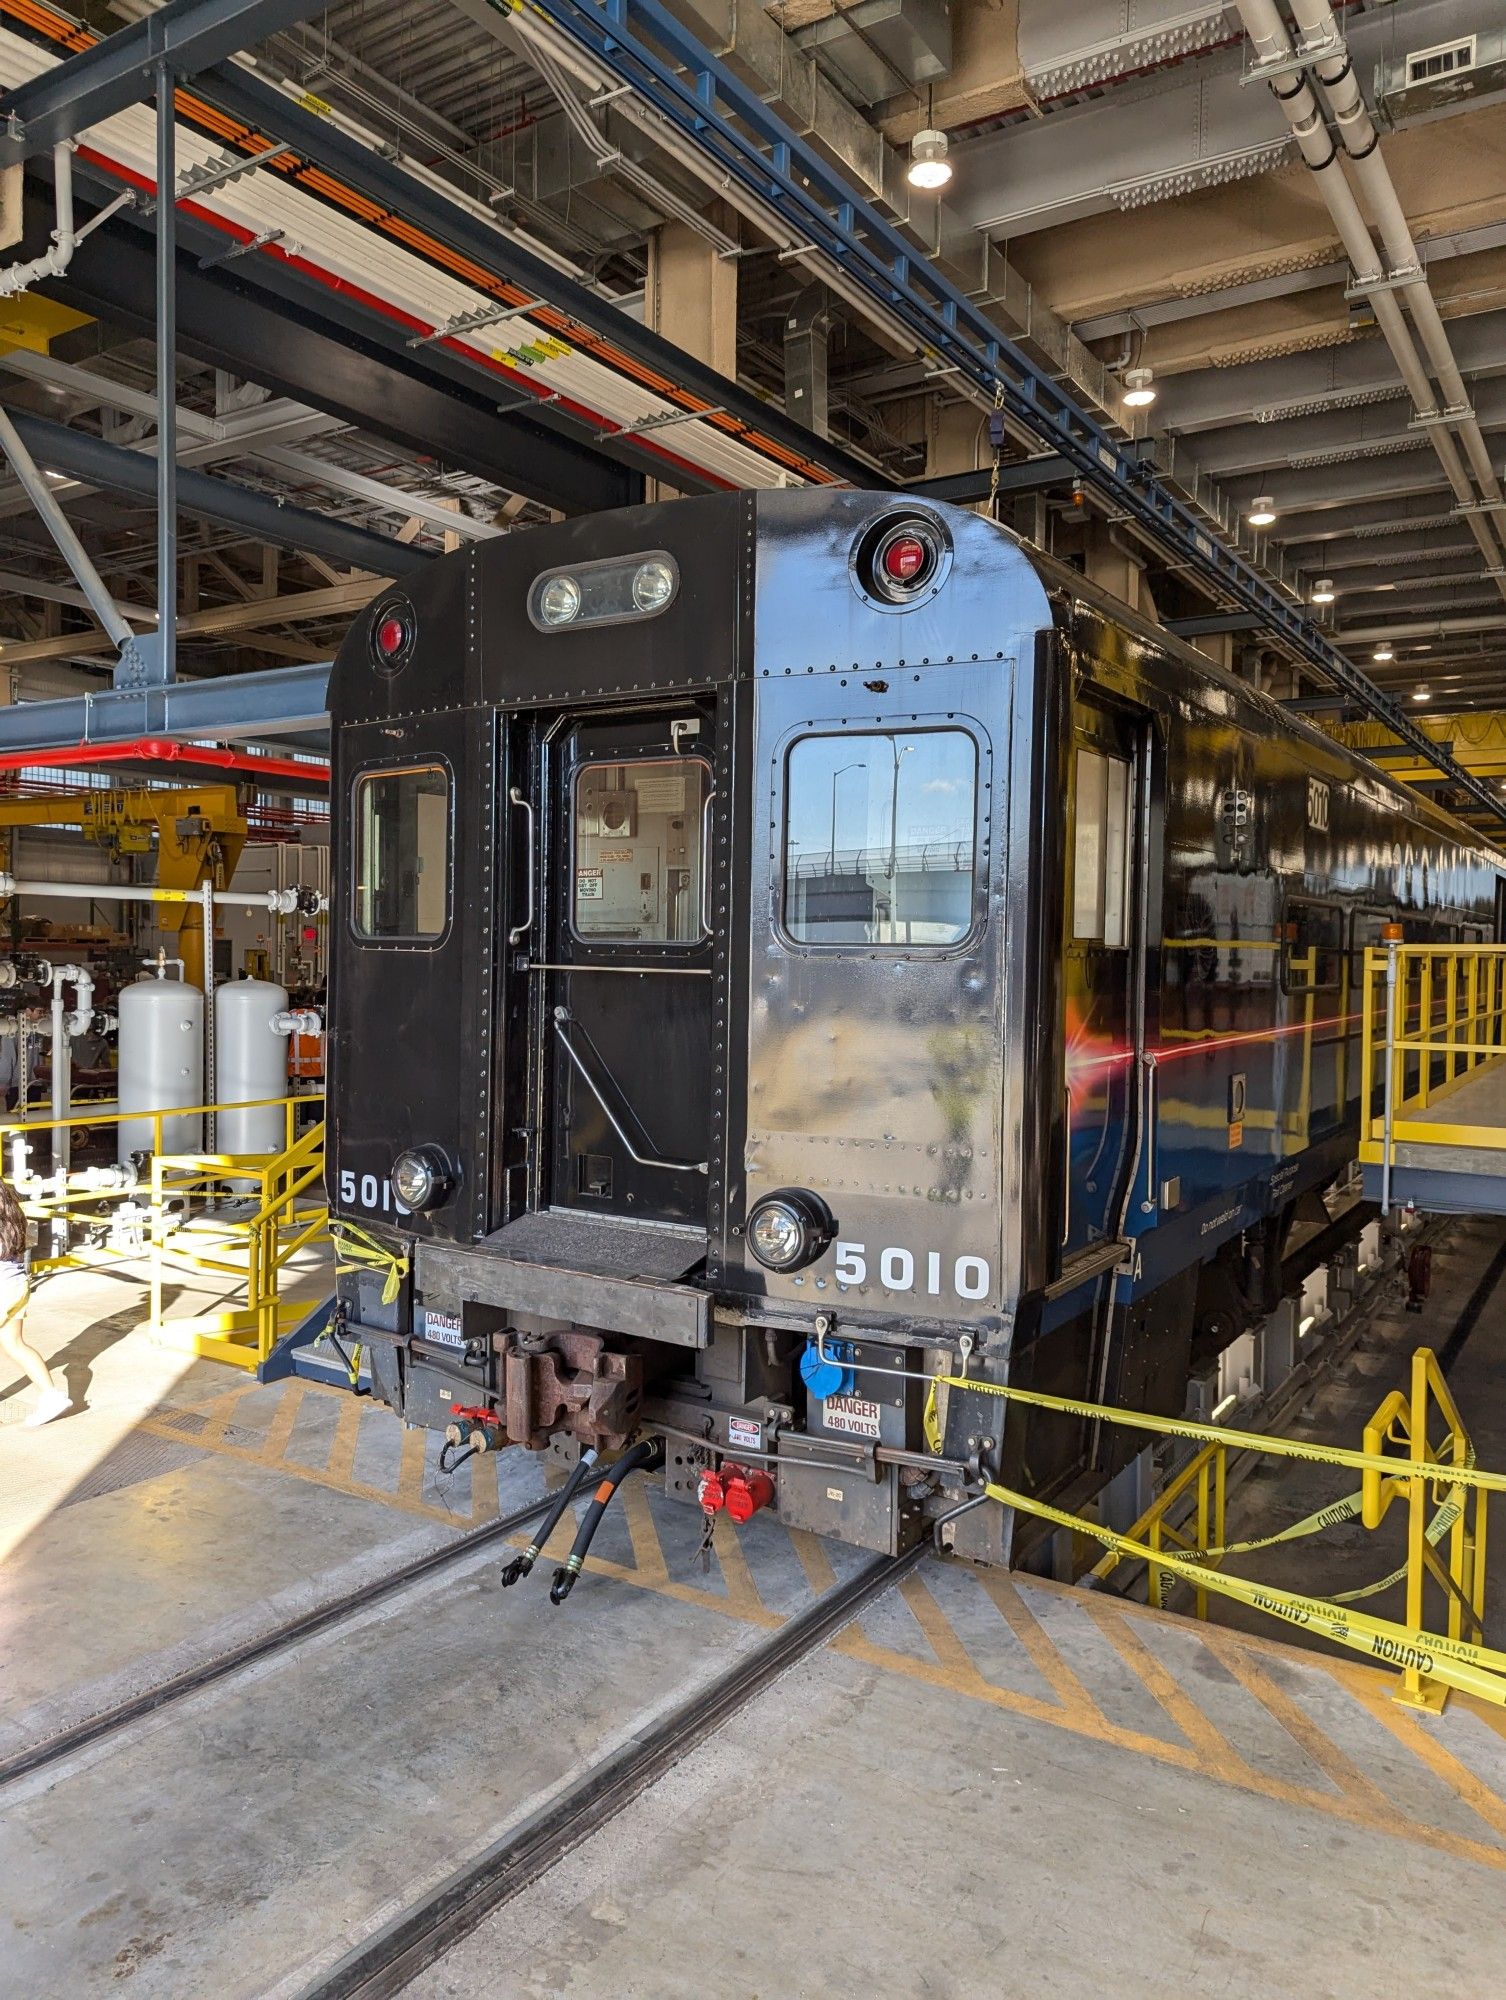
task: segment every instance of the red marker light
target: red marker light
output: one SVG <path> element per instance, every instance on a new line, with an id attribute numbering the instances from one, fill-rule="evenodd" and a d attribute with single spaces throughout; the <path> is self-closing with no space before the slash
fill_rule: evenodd
<path id="1" fill-rule="evenodd" d="M 898 536 L 883 550 L 882 563 L 886 574 L 896 583 L 909 583 L 926 567 L 930 554 L 927 544 L 917 536 Z"/>
<path id="2" fill-rule="evenodd" d="M 408 640 L 409 633 L 407 623 L 395 613 L 389 613 L 378 622 L 375 636 L 377 649 L 386 658 L 391 658 L 402 651 Z"/>

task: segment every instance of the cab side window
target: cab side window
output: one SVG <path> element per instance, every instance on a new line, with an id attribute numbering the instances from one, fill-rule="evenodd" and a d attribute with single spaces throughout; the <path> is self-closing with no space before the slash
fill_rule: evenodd
<path id="1" fill-rule="evenodd" d="M 439 938 L 447 927 L 449 895 L 450 779 L 447 769 L 437 763 L 366 772 L 357 778 L 354 793 L 354 870 L 352 924 L 358 938 L 386 942 L 424 942 Z"/>

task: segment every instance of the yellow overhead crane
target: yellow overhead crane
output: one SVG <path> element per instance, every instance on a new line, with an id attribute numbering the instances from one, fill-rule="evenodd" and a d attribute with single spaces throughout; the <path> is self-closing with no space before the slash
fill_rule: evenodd
<path id="1" fill-rule="evenodd" d="M 1478 778 L 1506 779 L 1506 712 L 1484 711 L 1412 717 L 1417 726 L 1440 746 L 1440 754 L 1451 754 L 1455 761 Z M 1420 753 L 1403 750 L 1400 740 L 1385 724 L 1371 721 L 1322 724 L 1327 733 L 1353 750 L 1379 758 L 1388 774 L 1411 784 L 1442 779 L 1443 773 Z"/>
<path id="2" fill-rule="evenodd" d="M 158 889 L 182 894 L 183 899 L 156 904 L 158 926 L 178 934 L 186 981 L 204 987 L 203 909 L 197 894 L 206 880 L 216 889 L 228 888 L 249 833 L 237 786 L 212 784 L 189 788 L 125 788 L 0 799 L 0 832 L 26 826 L 72 825 L 116 858 L 151 852 L 155 833 Z M 101 885 L 101 900 L 108 900 L 108 886 Z"/>

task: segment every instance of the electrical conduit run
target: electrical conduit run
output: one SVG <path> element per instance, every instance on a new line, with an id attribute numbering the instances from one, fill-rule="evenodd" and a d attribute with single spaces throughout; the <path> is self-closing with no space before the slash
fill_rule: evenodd
<path id="1" fill-rule="evenodd" d="M 1458 408 L 1468 402 L 1435 305 L 1420 274 L 1416 251 L 1383 163 L 1373 125 L 1359 100 L 1367 142 L 1350 96 L 1360 97 L 1327 0 L 1300 0 L 1295 10 L 1324 46 L 1336 41 L 1339 53 L 1327 62 L 1338 97 L 1335 113 L 1345 137 L 1345 156 L 1361 175 L 1369 198 L 1381 216 L 1388 253 L 1398 249 L 1397 268 L 1418 267 L 1419 281 L 1404 287 L 1429 349 L 1447 354 L 1447 372 L 1441 369 L 1447 406 Z M 1319 99 L 1299 66 L 1270 79 L 1270 88 L 1280 105 L 1305 163 L 1313 173 L 1359 285 L 1382 286 L 1388 275 L 1351 186 L 1339 166 L 1339 148 L 1327 129 Z M 1439 401 L 1393 290 L 1378 289 L 1369 293 L 1372 309 L 1418 415 L 1429 420 L 1429 437 L 1460 507 L 1472 510 L 1479 504 L 1475 488 L 1448 423 L 1438 421 Z M 1235 0 L 1241 18 L 1261 64 L 1298 65 L 1300 58 L 1274 0 Z M 1494 523 L 1479 511 L 1463 515 L 1499 588 L 1506 596 L 1506 566 Z M 1351 140 L 1368 145 L 1368 158 L 1357 163 L 1348 150 Z M 1500 493 L 1486 456 L 1486 498 Z M 1376 201 L 1382 183 L 1390 199 Z M 1428 340 L 1432 322 L 1436 322 L 1436 341 Z"/>

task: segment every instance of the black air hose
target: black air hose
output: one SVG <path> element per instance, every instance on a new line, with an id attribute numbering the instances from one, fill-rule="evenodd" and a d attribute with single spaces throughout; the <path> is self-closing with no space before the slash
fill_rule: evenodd
<path id="1" fill-rule="evenodd" d="M 501 1573 L 502 1586 L 509 1587 L 528 1576 L 559 1522 L 581 1487 L 590 1469 L 597 1462 L 598 1454 L 594 1448 L 586 1448 L 565 1480 L 534 1538 L 523 1553 L 504 1566 Z"/>
<path id="2" fill-rule="evenodd" d="M 632 1472 L 641 1468 L 648 1470 L 659 1469 L 664 1459 L 663 1439 L 654 1438 L 635 1445 L 609 1469 L 598 1488 L 583 1518 L 567 1561 L 555 1571 L 550 1592 L 551 1601 L 557 1605 L 563 1603 L 572 1589 L 581 1570 L 600 1522 L 617 1489 Z"/>

